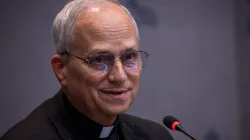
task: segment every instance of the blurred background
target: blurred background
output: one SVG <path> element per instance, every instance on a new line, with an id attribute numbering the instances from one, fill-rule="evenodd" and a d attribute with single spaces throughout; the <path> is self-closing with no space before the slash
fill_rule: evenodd
<path id="1" fill-rule="evenodd" d="M 139 94 L 128 113 L 132 114 L 161 123 L 164 116 L 169 115 L 177 116 L 186 130 L 201 140 L 250 140 L 250 134 L 248 128 L 250 124 L 250 67 L 249 63 L 250 57 L 250 0 L 121 0 L 122 4 L 129 8 L 138 23 L 141 37 L 141 48 L 151 54 L 145 70 L 142 74 Z M 55 52 L 51 31 L 52 22 L 54 18 L 67 2 L 67 0 L 0 0 L 0 7 L 0 86 L 0 137 L 11 127 L 19 121 L 25 118 L 28 114 L 45 100 L 55 95 L 59 89 L 59 85 L 52 71 L 50 59 Z M 170 131 L 176 140 L 188 140 L 182 133 Z"/>

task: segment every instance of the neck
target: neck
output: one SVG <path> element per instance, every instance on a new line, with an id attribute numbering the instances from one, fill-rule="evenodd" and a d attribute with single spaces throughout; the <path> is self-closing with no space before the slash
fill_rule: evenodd
<path id="1" fill-rule="evenodd" d="M 114 116 L 110 116 L 104 115 L 100 113 L 99 115 L 98 113 L 91 115 L 87 115 L 83 113 L 83 114 L 89 118 L 90 118 L 94 121 L 104 126 L 110 126 L 114 124 L 116 120 L 117 116 L 118 115 Z"/>
<path id="2" fill-rule="evenodd" d="M 86 105 L 82 103 L 84 102 L 79 98 L 72 96 L 67 89 L 62 89 L 62 90 L 68 99 L 75 108 L 85 116 L 101 125 L 106 126 L 110 126 L 114 124 L 116 120 L 117 116 L 118 115 L 108 115 L 96 110 L 92 111 L 94 110 L 87 109 Z"/>

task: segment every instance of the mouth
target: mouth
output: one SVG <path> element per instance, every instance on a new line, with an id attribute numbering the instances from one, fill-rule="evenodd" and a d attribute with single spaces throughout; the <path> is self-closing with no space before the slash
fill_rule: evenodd
<path id="1" fill-rule="evenodd" d="M 128 89 L 104 89 L 100 90 L 100 91 L 106 94 L 114 94 L 115 95 L 124 93 L 128 91 Z"/>
<path id="2" fill-rule="evenodd" d="M 125 97 L 129 94 L 127 94 L 129 90 L 130 89 L 124 89 L 126 88 L 122 89 L 105 89 L 99 90 L 106 95 L 107 95 L 113 98 L 127 98 Z"/>

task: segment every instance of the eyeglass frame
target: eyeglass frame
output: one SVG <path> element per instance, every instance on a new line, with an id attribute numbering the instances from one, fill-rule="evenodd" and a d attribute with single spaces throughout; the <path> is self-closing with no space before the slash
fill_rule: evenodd
<path id="1" fill-rule="evenodd" d="M 60 53 L 60 55 L 71 55 L 80 60 L 81 60 L 88 65 L 89 65 L 89 60 L 90 62 L 89 58 L 93 55 L 87 56 L 85 57 L 87 58 L 80 57 L 67 51 L 63 51 L 65 52 Z M 140 54 L 141 52 L 146 54 L 146 61 L 147 59 L 150 55 L 150 54 L 145 51 L 139 50 L 137 50 Z M 115 61 L 115 59 L 113 59 L 113 62 L 109 65 L 112 67 Z M 118 55 L 119 60 L 123 63 L 123 62 L 120 57 L 123 55 L 123 54 L 119 56 Z M 143 70 L 143 63 L 142 65 L 142 69 L 140 70 Z M 115 58 L 115 57 L 113 54 L 114 58 Z"/>

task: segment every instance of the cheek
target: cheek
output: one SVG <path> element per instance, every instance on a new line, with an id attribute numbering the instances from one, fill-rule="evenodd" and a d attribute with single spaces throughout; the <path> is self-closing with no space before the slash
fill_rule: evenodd
<path id="1" fill-rule="evenodd" d="M 78 95 L 85 96 L 87 96 L 84 98 L 90 98 L 90 96 L 95 96 L 96 94 L 96 88 L 99 84 L 101 80 L 101 78 L 94 75 L 91 75 L 90 72 L 87 71 L 86 68 L 82 67 L 78 65 L 79 66 L 72 66 L 68 69 L 67 73 L 68 71 L 67 81 L 68 89 L 70 89 L 70 92 L 73 92 L 73 94 L 78 93 Z"/>
<path id="2" fill-rule="evenodd" d="M 135 93 L 134 93 L 135 95 L 138 91 L 140 79 L 140 73 L 136 74 L 130 75 L 128 77 L 130 80 L 133 87 L 133 89 Z"/>
<path id="3" fill-rule="evenodd" d="M 131 74 L 130 73 L 129 77 L 133 83 L 139 83 L 140 77 L 141 72 L 137 72 L 139 73 Z"/>

